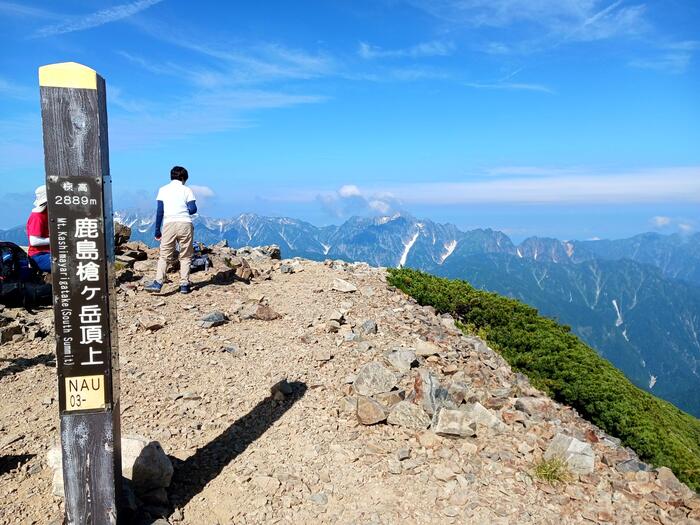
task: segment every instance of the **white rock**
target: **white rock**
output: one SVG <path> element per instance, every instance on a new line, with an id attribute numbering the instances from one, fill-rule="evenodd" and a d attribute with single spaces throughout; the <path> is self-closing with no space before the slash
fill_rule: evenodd
<path id="1" fill-rule="evenodd" d="M 591 474 L 594 470 L 594 453 L 590 445 L 579 440 L 561 433 L 557 433 L 543 455 L 545 459 L 559 458 L 565 462 L 573 473 L 578 474 Z"/>
<path id="2" fill-rule="evenodd" d="M 384 354 L 385 361 L 400 372 L 408 372 L 411 368 L 412 363 L 416 360 L 416 355 L 412 350 L 408 349 L 398 348 Z"/>
<path id="3" fill-rule="evenodd" d="M 415 355 L 422 357 L 427 357 L 438 354 L 442 350 L 438 346 L 433 343 L 427 341 L 421 340 L 417 340 L 415 347 Z"/>
<path id="4" fill-rule="evenodd" d="M 333 282 L 331 288 L 333 290 L 345 293 L 351 293 L 357 291 L 357 287 L 353 284 L 349 282 L 342 279 L 336 278 Z"/>
<path id="5" fill-rule="evenodd" d="M 436 434 L 444 436 L 453 436 L 462 437 L 473 436 L 476 434 L 474 421 L 471 420 L 466 412 L 462 410 L 456 410 L 441 408 L 436 416 L 436 421 L 434 430 Z"/>
<path id="6" fill-rule="evenodd" d="M 476 423 L 498 431 L 504 431 L 508 429 L 504 422 L 490 410 L 486 408 L 478 402 L 467 405 L 466 411 L 470 419 Z"/>

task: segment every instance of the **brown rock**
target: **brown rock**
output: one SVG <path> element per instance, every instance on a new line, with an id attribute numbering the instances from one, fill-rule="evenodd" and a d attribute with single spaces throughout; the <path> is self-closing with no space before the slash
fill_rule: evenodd
<path id="1" fill-rule="evenodd" d="M 657 469 L 657 477 L 656 481 L 658 485 L 672 491 L 681 491 L 685 486 L 678 480 L 674 474 L 669 468 L 665 467 L 661 467 Z"/>
<path id="2" fill-rule="evenodd" d="M 258 320 L 266 321 L 270 321 L 278 319 L 282 316 L 270 307 L 271 306 L 259 304 L 253 317 Z"/>
<path id="3" fill-rule="evenodd" d="M 358 420 L 364 425 L 372 425 L 384 421 L 387 417 L 383 407 L 378 401 L 366 396 L 358 396 L 357 401 L 357 407 L 356 412 Z"/>
<path id="4" fill-rule="evenodd" d="M 585 436 L 586 440 L 590 443 L 598 443 L 600 440 L 596 434 L 592 429 L 588 429 L 587 431 L 586 429 Z"/>
<path id="5" fill-rule="evenodd" d="M 389 409 L 405 399 L 405 392 L 402 390 L 394 390 L 389 392 L 377 394 L 373 397 L 385 407 Z"/>

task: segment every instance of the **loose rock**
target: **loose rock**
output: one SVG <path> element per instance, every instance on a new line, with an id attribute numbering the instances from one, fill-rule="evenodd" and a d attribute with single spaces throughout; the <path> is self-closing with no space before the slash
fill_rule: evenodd
<path id="1" fill-rule="evenodd" d="M 465 411 L 461 410 L 454 410 L 442 408 L 436 415 L 436 422 L 434 430 L 436 434 L 446 436 L 466 437 L 476 435 L 476 423 L 470 419 Z"/>
<path id="2" fill-rule="evenodd" d="M 392 372 L 378 362 L 370 362 L 365 365 L 358 371 L 354 386 L 356 392 L 361 395 L 366 396 L 370 396 L 391 391 L 396 385 L 397 379 L 393 372 Z"/>
<path id="3" fill-rule="evenodd" d="M 222 325 L 227 321 L 227 316 L 223 312 L 219 311 L 213 311 L 201 317 L 198 324 L 202 328 L 210 328 Z"/>
<path id="4" fill-rule="evenodd" d="M 351 293 L 357 291 L 357 287 L 353 284 L 349 282 L 342 279 L 336 278 L 332 284 L 331 289 L 337 291 L 344 293 Z"/>
<path id="5" fill-rule="evenodd" d="M 364 425 L 372 425 L 386 420 L 386 414 L 381 404 L 374 399 L 364 396 L 358 396 L 357 403 L 357 419 Z"/>
<path id="6" fill-rule="evenodd" d="M 430 417 L 417 405 L 409 401 L 401 401 L 393 407 L 387 418 L 387 423 L 410 429 L 417 430 L 422 430 L 428 428 L 431 422 Z"/>
<path id="7" fill-rule="evenodd" d="M 558 458 L 565 461 L 571 471 L 576 474 L 591 474 L 594 470 L 594 454 L 590 444 L 578 440 L 574 438 L 561 433 L 558 433 L 549 445 L 544 455 L 544 459 Z"/>

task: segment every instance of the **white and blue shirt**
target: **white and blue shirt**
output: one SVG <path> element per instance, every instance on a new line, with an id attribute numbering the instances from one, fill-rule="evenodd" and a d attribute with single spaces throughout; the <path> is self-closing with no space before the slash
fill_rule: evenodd
<path id="1" fill-rule="evenodd" d="M 160 236 L 161 226 L 170 223 L 181 222 L 192 223 L 191 215 L 197 212 L 195 196 L 191 189 L 186 186 L 179 180 L 172 180 L 170 183 L 160 188 L 157 197 L 156 236 Z"/>

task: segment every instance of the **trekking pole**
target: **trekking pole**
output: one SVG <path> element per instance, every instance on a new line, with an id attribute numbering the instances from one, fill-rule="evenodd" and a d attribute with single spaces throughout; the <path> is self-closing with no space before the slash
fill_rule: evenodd
<path id="1" fill-rule="evenodd" d="M 109 168 L 105 82 L 94 70 L 76 63 L 62 63 L 40 67 L 39 72 L 52 269 L 61 446 L 65 497 L 65 522 L 70 525 L 97 525 L 118 523 L 121 479 L 117 322 L 114 283 L 114 234 L 111 183 Z"/>

